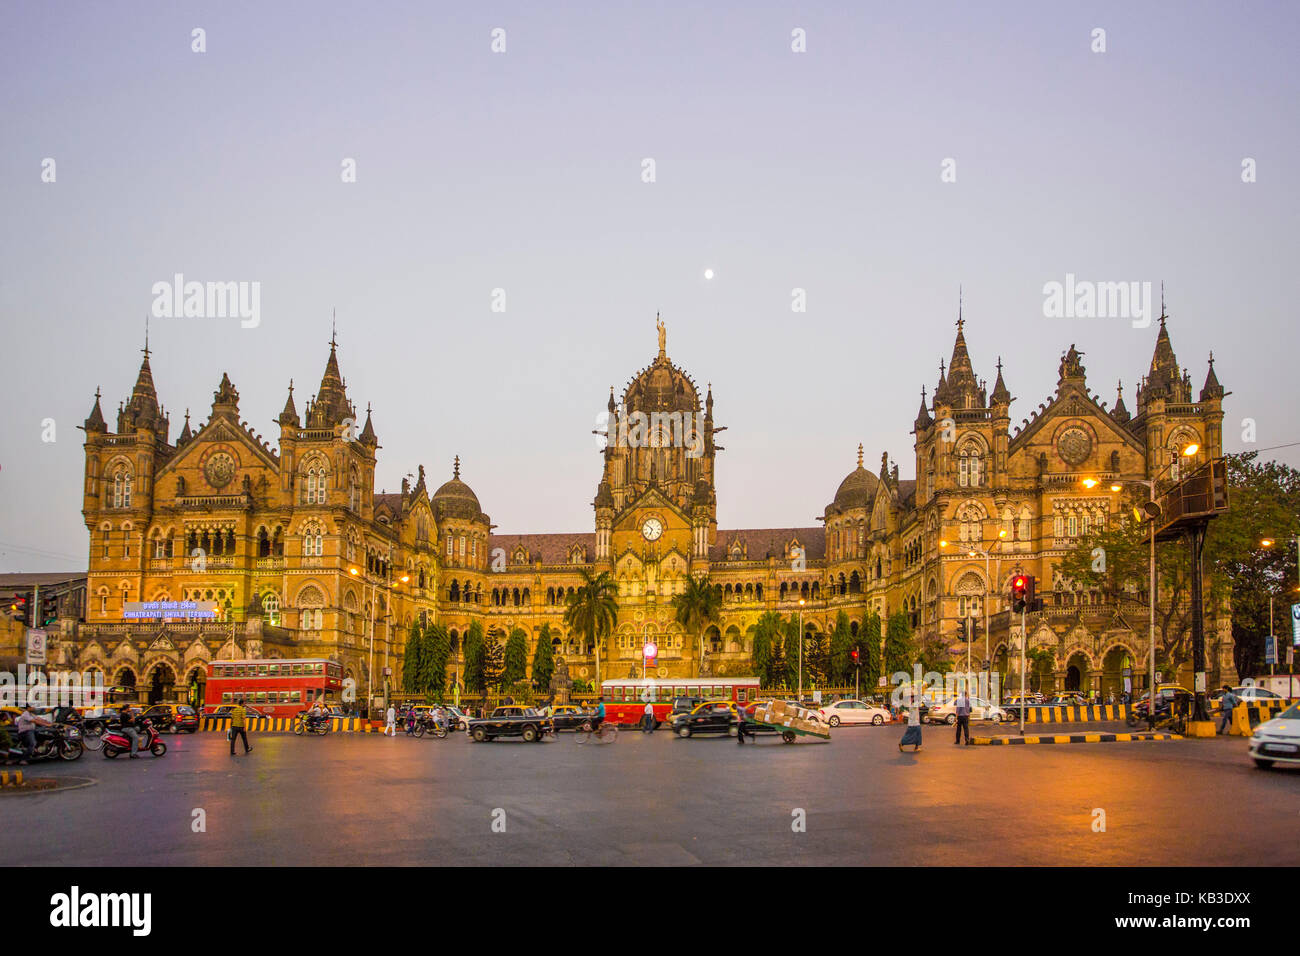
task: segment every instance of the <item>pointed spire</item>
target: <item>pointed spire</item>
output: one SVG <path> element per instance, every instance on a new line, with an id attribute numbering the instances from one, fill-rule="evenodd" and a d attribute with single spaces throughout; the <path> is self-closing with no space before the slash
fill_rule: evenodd
<path id="1" fill-rule="evenodd" d="M 938 383 L 934 392 L 934 402 L 936 406 L 942 402 L 946 403 L 948 401 L 947 394 L 947 381 L 945 373 L 945 364 L 941 357 L 939 365 L 940 374 Z"/>
<path id="2" fill-rule="evenodd" d="M 190 425 L 190 413 L 188 407 L 185 412 L 185 422 L 182 431 L 178 437 L 177 442 L 177 447 L 186 443 L 191 440 L 193 436 Z"/>
<path id="3" fill-rule="evenodd" d="M 945 395 L 950 404 L 971 407 L 979 404 L 976 400 L 979 387 L 972 365 L 964 335 L 964 318 L 961 313 L 960 297 L 959 300 L 959 317 L 957 321 L 957 331 L 951 359 L 949 363 Z"/>
<path id="4" fill-rule="evenodd" d="M 999 355 L 997 363 L 997 368 L 998 372 L 992 396 L 992 403 L 996 406 L 1008 406 L 1012 400 L 1012 398 L 1005 384 L 1002 372 L 1003 364 Z"/>
<path id="5" fill-rule="evenodd" d="M 712 418 L 713 408 L 713 398 L 711 390 L 711 383 L 708 383 L 707 387 L 706 404 L 706 416 L 710 419 Z"/>
<path id="6" fill-rule="evenodd" d="M 919 432 L 929 427 L 933 422 L 928 409 L 926 399 L 926 389 L 922 385 L 920 409 L 914 423 L 914 430 Z"/>
<path id="7" fill-rule="evenodd" d="M 300 420 L 297 413 L 293 395 L 294 388 L 293 379 L 291 378 L 288 388 L 288 394 L 286 402 L 282 411 L 277 420 L 282 426 L 286 426 L 291 425 L 296 427 L 300 425 Z"/>
<path id="8" fill-rule="evenodd" d="M 453 475 L 453 479 L 459 479 L 460 475 L 460 465 L 459 456 L 457 455 L 454 459 Z"/>
<path id="9" fill-rule="evenodd" d="M 359 440 L 364 444 L 369 445 L 373 445 L 377 443 L 377 438 L 372 424 L 371 413 L 371 407 L 368 402 L 367 409 L 367 417 Z"/>
<path id="10" fill-rule="evenodd" d="M 1225 391 L 1219 382 L 1214 370 L 1214 358 L 1211 350 L 1209 357 L 1209 366 L 1205 383 L 1198 398 L 1202 402 L 1224 398 Z"/>
<path id="11" fill-rule="evenodd" d="M 90 413 L 84 424 L 85 431 L 102 431 L 106 430 L 106 425 L 100 405 L 101 393 L 100 389 L 98 385 L 95 394 L 95 400 Z"/>
<path id="12" fill-rule="evenodd" d="M 337 355 L 336 325 L 332 323 L 332 331 L 330 343 L 330 351 L 320 385 L 308 416 L 308 426 L 315 428 L 328 427 L 339 424 L 352 412 L 346 393 L 346 384 L 340 372 Z"/>
<path id="13" fill-rule="evenodd" d="M 608 411 L 611 417 L 615 414 L 616 408 L 615 394 L 613 384 L 610 387 L 610 394 L 607 406 Z"/>
<path id="14" fill-rule="evenodd" d="M 1122 379 L 1117 382 L 1117 398 L 1115 406 L 1111 411 L 1111 415 L 1117 422 L 1124 423 L 1129 421 L 1131 417 L 1124 403 L 1122 391 Z"/>

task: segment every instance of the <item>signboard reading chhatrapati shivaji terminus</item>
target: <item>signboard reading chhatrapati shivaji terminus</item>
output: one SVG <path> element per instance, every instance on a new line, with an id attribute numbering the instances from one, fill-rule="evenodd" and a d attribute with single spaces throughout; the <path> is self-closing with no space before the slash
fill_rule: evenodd
<path id="1" fill-rule="evenodd" d="M 763 612 L 800 613 L 806 634 L 826 635 L 844 611 L 855 639 L 868 614 L 905 612 L 918 635 L 935 637 L 960 660 L 971 621 L 984 628 L 991 669 L 1005 679 L 1017 667 L 1019 619 L 1007 610 L 1011 580 L 1033 574 L 1046 607 L 1032 616 L 1029 639 L 1040 686 L 1119 696 L 1147 656 L 1144 604 L 1137 598 L 1110 604 L 1059 574 L 1058 561 L 1080 538 L 1119 519 L 1120 497 L 1081 485 L 1085 474 L 1113 482 L 1144 480 L 1164 468 L 1171 450 L 1196 445 L 1199 461 L 1221 455 L 1224 392 L 1209 361 L 1198 394 L 1174 350 L 1169 319 L 1161 314 L 1148 371 L 1138 378 L 1131 412 L 1121 392 L 1110 404 L 1090 388 L 1082 354 L 1070 344 L 1059 355 L 1057 390 L 1013 425 L 1010 369 L 997 362 L 991 391 L 971 358 L 963 318 L 936 384 L 922 389 L 905 462 L 882 453 L 875 468 L 847 430 L 843 437 L 847 472 L 809 482 L 835 489 L 817 524 L 770 528 L 721 528 L 717 521 L 715 396 L 668 354 L 666 324 L 658 319 L 658 347 L 620 396 L 611 387 L 601 423 L 604 468 L 594 478 L 592 525 L 584 530 L 511 533 L 497 530 L 463 474 L 492 462 L 450 462 L 450 476 L 431 490 L 423 465 L 398 493 L 375 493 L 378 434 L 369 409 L 362 416 L 347 394 L 334 339 L 318 387 L 304 403 L 289 385 L 273 445 L 242 420 L 237 385 L 222 373 L 206 421 L 186 422 L 174 438 L 154 387 L 149 349 L 111 431 L 96 394 L 85 428 L 84 517 L 90 540 L 87 623 L 62 648 L 66 665 L 103 671 L 110 685 L 198 684 L 213 659 L 334 658 L 357 687 L 401 682 L 405 637 L 413 621 L 441 623 L 451 636 L 448 682 L 464 675 L 462 638 L 475 621 L 497 642 L 521 628 L 533 652 L 546 624 L 558 669 L 572 679 L 725 677 L 751 674 L 754 631 Z M 565 623 L 566 602 L 590 571 L 610 573 L 617 586 L 617 618 L 599 649 Z M 679 623 L 671 598 L 703 572 L 723 590 L 720 614 L 697 634 Z M 1229 621 L 1212 617 L 1207 637 L 1212 684 L 1233 679 Z M 658 650 L 648 672 L 642 653 L 647 642 Z"/>

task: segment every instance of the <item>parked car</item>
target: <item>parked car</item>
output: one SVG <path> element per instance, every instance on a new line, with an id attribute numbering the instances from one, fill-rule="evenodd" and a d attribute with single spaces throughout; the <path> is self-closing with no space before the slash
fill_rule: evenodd
<path id="1" fill-rule="evenodd" d="M 160 731 L 171 731 L 175 733 L 195 733 L 199 729 L 200 719 L 192 706 L 180 704 L 156 704 L 149 707 L 143 712 L 142 716 L 151 720 L 154 726 Z"/>
<path id="2" fill-rule="evenodd" d="M 971 697 L 971 720 L 989 720 L 995 723 L 999 723 L 1010 718 L 1009 712 L 1000 706 L 981 699 Z M 957 719 L 956 710 L 956 699 L 955 697 L 930 710 L 928 716 L 931 722 L 955 725 Z"/>
<path id="3" fill-rule="evenodd" d="M 216 705 L 205 710 L 204 716 L 219 718 L 229 717 L 231 713 L 232 705 Z M 244 705 L 245 714 L 247 719 L 260 718 L 265 718 L 269 719 L 269 715 L 257 710 L 254 706 Z"/>
<path id="4" fill-rule="evenodd" d="M 1281 695 L 1257 685 L 1244 685 L 1233 688 L 1233 693 L 1243 702 L 1278 701 L 1286 699 Z"/>
<path id="5" fill-rule="evenodd" d="M 734 736 L 737 732 L 738 718 L 732 701 L 707 701 L 697 705 L 690 713 L 676 715 L 672 723 L 672 731 L 682 738 L 687 738 L 699 734 L 726 734 Z"/>
<path id="6" fill-rule="evenodd" d="M 1258 725 L 1249 741 L 1249 753 L 1259 769 L 1269 769 L 1276 763 L 1300 766 L 1300 704 L 1293 704 L 1277 716 Z"/>
<path id="7" fill-rule="evenodd" d="M 486 718 L 468 720 L 470 737 L 476 742 L 484 742 L 500 737 L 517 736 L 528 742 L 540 742 L 548 734 L 554 734 L 554 723 L 535 709 L 516 705 L 508 705 L 495 708 L 491 716 Z"/>
<path id="8" fill-rule="evenodd" d="M 888 710 L 856 699 L 848 699 L 838 701 L 820 709 L 819 713 L 829 726 L 836 727 L 842 724 L 873 724 L 880 725 L 890 721 L 891 716 Z"/>
<path id="9" fill-rule="evenodd" d="M 575 731 L 589 725 L 594 716 L 593 712 L 572 704 L 561 704 L 553 707 L 550 715 L 557 733 L 561 731 Z"/>

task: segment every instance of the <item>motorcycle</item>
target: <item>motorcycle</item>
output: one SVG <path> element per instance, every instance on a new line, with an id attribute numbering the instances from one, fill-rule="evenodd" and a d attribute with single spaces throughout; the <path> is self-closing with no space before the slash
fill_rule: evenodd
<path id="1" fill-rule="evenodd" d="M 143 719 L 138 723 L 142 733 L 142 749 L 147 750 L 155 757 L 163 756 L 166 752 L 167 746 L 161 739 L 158 731 L 154 728 L 151 720 Z M 120 730 L 105 732 L 102 741 L 102 753 L 107 758 L 113 758 L 122 753 L 130 753 L 131 741 Z"/>
<path id="2" fill-rule="evenodd" d="M 66 724 L 55 724 L 51 726 L 38 725 L 35 729 L 36 742 L 29 762 L 58 759 L 69 761 L 80 759 L 84 750 L 79 728 Z M 3 755 L 4 762 L 19 761 L 25 758 L 25 750 L 20 746 L 14 746 L 7 749 Z"/>
<path id="3" fill-rule="evenodd" d="M 405 731 L 407 735 L 419 738 L 427 732 L 432 734 L 439 739 L 446 738 L 448 734 L 447 720 L 440 722 L 430 713 L 420 713 L 412 721 L 409 717 L 406 721 Z"/>
<path id="4" fill-rule="evenodd" d="M 296 735 L 301 735 L 306 732 L 315 733 L 319 735 L 325 735 L 329 733 L 332 725 L 332 718 L 328 715 L 315 716 L 308 713 L 300 713 L 295 720 L 293 731 Z"/>

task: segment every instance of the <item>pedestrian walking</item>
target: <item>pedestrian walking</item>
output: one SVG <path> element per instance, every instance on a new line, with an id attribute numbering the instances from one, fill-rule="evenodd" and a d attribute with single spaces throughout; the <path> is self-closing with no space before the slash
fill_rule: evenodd
<path id="1" fill-rule="evenodd" d="M 229 731 L 230 755 L 235 755 L 235 741 L 237 735 L 242 741 L 245 755 L 251 751 L 246 732 L 246 711 L 243 705 L 237 702 L 230 709 L 231 726 Z"/>
<path id="2" fill-rule="evenodd" d="M 922 743 L 922 730 L 920 722 L 919 696 L 914 695 L 907 709 L 907 726 L 903 736 L 899 743 L 899 749 L 901 753 L 904 746 L 912 745 L 915 752 L 919 751 Z"/>
<path id="3" fill-rule="evenodd" d="M 648 733 L 653 733 L 655 729 L 655 722 L 653 704 L 652 702 L 647 702 L 644 709 L 642 724 L 643 722 L 642 731 Z"/>
<path id="4" fill-rule="evenodd" d="M 1221 735 L 1227 733 L 1231 727 L 1233 711 L 1236 706 L 1240 703 L 1240 699 L 1233 692 L 1230 686 L 1226 684 L 1223 687 L 1223 693 L 1220 698 L 1221 714 L 1221 722 L 1216 734 Z"/>
<path id="5" fill-rule="evenodd" d="M 971 711 L 971 701 L 967 690 L 963 690 L 961 696 L 957 698 L 955 706 L 956 720 L 956 731 L 954 744 L 960 746 L 964 732 L 966 745 L 970 745 L 970 738 L 969 727 Z"/>
<path id="6" fill-rule="evenodd" d="M 738 706 L 737 711 L 738 724 L 737 731 L 737 737 L 738 745 L 743 745 L 746 732 L 747 717 L 745 706 Z"/>
<path id="7" fill-rule="evenodd" d="M 386 725 L 384 731 L 385 735 L 396 737 L 396 732 L 395 728 L 396 722 L 396 711 L 394 706 L 390 702 L 386 715 Z"/>

